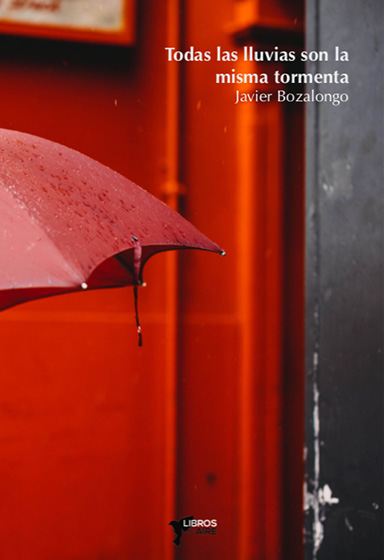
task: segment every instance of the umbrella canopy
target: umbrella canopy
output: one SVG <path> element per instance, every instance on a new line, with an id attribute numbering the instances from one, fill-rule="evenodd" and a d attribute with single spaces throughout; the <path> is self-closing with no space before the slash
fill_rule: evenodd
<path id="1" fill-rule="evenodd" d="M 222 249 L 211 241 L 180 215 L 165 204 L 123 176 L 83 154 L 48 140 L 20 132 L 0 129 L 0 310 L 28 300 L 56 294 L 96 288 L 138 285 L 142 283 L 142 271 L 145 263 L 154 253 L 174 249 L 191 248 L 223 253 Z"/>

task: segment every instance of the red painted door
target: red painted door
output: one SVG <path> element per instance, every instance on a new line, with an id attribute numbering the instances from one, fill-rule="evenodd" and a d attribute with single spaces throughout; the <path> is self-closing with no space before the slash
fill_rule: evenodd
<path id="1" fill-rule="evenodd" d="M 301 6 L 275 1 L 266 5 L 255 2 L 194 2 L 192 6 L 148 0 L 138 7 L 137 42 L 133 48 L 0 36 L 0 126 L 25 131 L 64 143 L 116 169 L 183 212 L 200 229 L 226 249 L 226 258 L 200 252 L 156 256 L 146 267 L 147 287 L 140 292 L 140 313 L 144 337 L 144 348 L 137 348 L 132 290 L 112 290 L 53 298 L 13 308 L 0 314 L 0 556 L 3 560 L 204 558 L 269 560 L 301 557 L 302 401 L 302 258 L 302 118 L 300 108 L 275 103 L 234 105 L 236 85 L 216 85 L 214 75 L 223 67 L 216 62 L 168 64 L 165 48 L 171 44 L 213 52 L 217 45 L 230 50 L 241 49 L 241 37 L 255 45 L 254 25 L 271 30 L 270 41 L 278 40 L 272 29 L 287 29 L 289 39 L 300 24 Z M 216 533 L 184 532 L 179 548 L 174 545 L 170 521 L 193 515 L 196 519 L 217 521 Z"/>

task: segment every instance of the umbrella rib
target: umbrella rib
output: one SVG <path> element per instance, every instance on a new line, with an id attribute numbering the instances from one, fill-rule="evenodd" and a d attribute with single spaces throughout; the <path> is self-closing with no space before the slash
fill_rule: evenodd
<path id="1" fill-rule="evenodd" d="M 57 264 L 66 271 L 72 282 L 69 287 L 76 285 L 81 285 L 82 281 L 81 275 L 65 257 L 60 249 L 47 231 L 39 222 L 26 204 L 21 200 L 9 189 L 4 188 L 1 192 L 2 197 L 8 197 L 9 203 L 4 199 L 2 200 L 2 204 L 9 205 L 9 210 L 12 211 L 18 208 L 19 210 L 18 218 L 15 218 L 14 224 L 25 222 L 25 218 L 21 218 L 26 214 L 28 215 L 28 219 L 32 226 L 32 228 L 29 232 L 30 237 L 26 240 L 26 244 L 33 243 L 32 235 L 37 235 L 38 238 L 43 239 L 52 247 L 57 260 Z M 63 283 L 58 283 L 56 287 L 62 287 Z M 63 260 L 65 264 L 63 265 Z"/>
<path id="2" fill-rule="evenodd" d="M 120 254 L 116 254 L 112 256 L 123 266 L 123 268 L 126 270 L 133 276 L 134 276 L 134 274 L 133 270 L 125 261 L 121 256 Z"/>
<path id="3" fill-rule="evenodd" d="M 73 259 L 69 259 L 68 256 L 64 255 L 63 253 L 54 240 L 47 229 L 45 229 L 39 222 L 39 221 L 25 204 L 22 203 L 21 205 L 22 210 L 26 212 L 33 223 L 39 231 L 41 233 L 41 237 L 47 240 L 54 249 L 56 254 L 63 260 L 64 266 L 62 265 L 70 275 L 72 279 L 76 281 L 76 285 L 81 286 L 84 280 L 78 270 L 74 267 Z M 21 203 L 13 196 L 11 197 L 19 204 Z"/>

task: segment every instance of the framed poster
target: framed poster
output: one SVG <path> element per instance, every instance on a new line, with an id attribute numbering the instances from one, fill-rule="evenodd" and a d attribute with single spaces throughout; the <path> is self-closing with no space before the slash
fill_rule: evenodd
<path id="1" fill-rule="evenodd" d="M 0 33 L 5 33 L 70 40 L 74 40 L 128 45 L 133 43 L 135 35 L 135 0 L 0 0 Z"/>

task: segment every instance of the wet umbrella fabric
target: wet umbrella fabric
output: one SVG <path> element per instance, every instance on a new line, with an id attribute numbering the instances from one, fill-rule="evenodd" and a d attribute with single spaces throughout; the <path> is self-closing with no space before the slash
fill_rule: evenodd
<path id="1" fill-rule="evenodd" d="M 54 142 L 24 133 L 0 129 L 0 310 L 31 299 L 86 289 L 138 285 L 142 282 L 142 272 L 145 262 L 155 253 L 172 249 L 193 248 L 222 253 L 222 249 L 200 232 L 189 222 L 162 202 L 118 173 L 82 154 Z"/>

